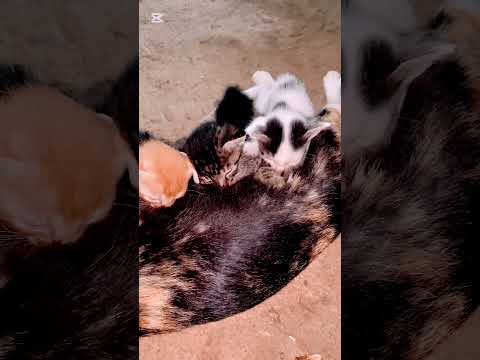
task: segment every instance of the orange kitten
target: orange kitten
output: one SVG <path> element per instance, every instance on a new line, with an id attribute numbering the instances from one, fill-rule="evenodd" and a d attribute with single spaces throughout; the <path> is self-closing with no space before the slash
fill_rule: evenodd
<path id="1" fill-rule="evenodd" d="M 149 202 L 152 206 L 161 207 L 167 207 L 172 205 L 176 200 L 184 195 L 187 189 L 189 181 L 193 176 L 195 182 L 199 183 L 198 176 L 193 166 L 185 154 L 159 141 L 154 140 L 150 140 L 140 146 L 139 153 L 139 187 L 140 197 Z"/>
<path id="2" fill-rule="evenodd" d="M 113 206 L 117 183 L 128 168 L 132 184 L 138 188 L 138 170 L 136 160 L 111 119 L 104 115 L 100 115 L 77 103 L 55 90 L 40 86 L 31 86 L 18 89 L 0 99 L 0 220 L 28 236 L 32 241 L 69 243 L 79 238 L 90 224 L 97 222 L 105 217 Z"/>

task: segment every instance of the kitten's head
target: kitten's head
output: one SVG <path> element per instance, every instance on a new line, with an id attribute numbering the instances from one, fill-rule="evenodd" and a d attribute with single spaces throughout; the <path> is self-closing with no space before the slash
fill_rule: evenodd
<path id="1" fill-rule="evenodd" d="M 149 140 L 141 145 L 139 149 L 139 192 L 140 198 L 148 202 L 155 207 L 167 207 L 172 205 L 176 200 L 184 195 L 188 186 L 189 181 L 193 177 L 194 181 L 198 183 L 197 173 L 186 155 L 158 140 Z"/>
<path id="2" fill-rule="evenodd" d="M 315 118 L 309 119 L 296 112 L 286 109 L 277 109 L 268 115 L 258 117 L 250 124 L 246 130 L 247 136 L 244 148 L 244 152 L 251 156 L 259 156 L 275 170 L 281 172 L 292 170 L 301 166 L 304 160 L 311 141 L 322 131 L 330 127 L 329 123 L 322 122 Z"/>

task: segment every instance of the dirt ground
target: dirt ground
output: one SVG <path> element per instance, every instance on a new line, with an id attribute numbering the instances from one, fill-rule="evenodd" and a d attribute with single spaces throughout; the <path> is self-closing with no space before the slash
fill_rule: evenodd
<path id="1" fill-rule="evenodd" d="M 245 88 L 251 85 L 251 76 L 256 70 L 263 69 L 275 75 L 284 72 L 292 72 L 304 80 L 315 104 L 319 110 L 324 103 L 322 79 L 326 72 L 333 69 L 340 70 L 340 0 L 241 1 L 224 0 L 169 1 L 141 0 L 140 5 L 140 114 L 141 128 L 150 130 L 166 140 L 173 141 L 189 134 L 214 107 L 216 101 L 221 97 L 226 85 L 237 84 Z M 253 309 L 222 321 L 192 328 L 179 333 L 152 337 L 140 340 L 140 356 L 141 360 L 166 359 L 193 359 L 204 360 L 223 359 L 248 360 L 290 359 L 307 354 L 319 354 L 323 360 L 340 358 L 340 240 L 337 240 L 298 277 L 279 293 Z M 151 13 L 164 13 L 163 23 L 151 23 Z"/>

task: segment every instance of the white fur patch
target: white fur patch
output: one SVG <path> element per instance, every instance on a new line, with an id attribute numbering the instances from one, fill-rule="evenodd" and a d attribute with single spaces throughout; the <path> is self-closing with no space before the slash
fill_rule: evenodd
<path id="1" fill-rule="evenodd" d="M 327 103 L 325 107 L 335 109 L 341 112 L 341 76 L 339 72 L 335 71 L 329 71 L 323 78 L 324 89 Z"/>
<path id="2" fill-rule="evenodd" d="M 292 145 L 292 126 L 294 122 L 299 121 L 304 122 L 305 128 L 310 129 L 309 119 L 315 117 L 315 111 L 313 105 L 302 81 L 292 74 L 286 73 L 275 79 L 267 71 L 256 71 L 252 78 L 256 85 L 244 92 L 254 100 L 255 111 L 263 115 L 254 119 L 246 129 L 246 133 L 251 139 L 244 144 L 243 152 L 250 156 L 259 156 L 261 152 L 259 142 L 266 140 L 264 132 L 268 122 L 275 117 L 280 122 L 282 129 L 282 138 L 279 146 L 275 153 L 262 155 L 263 160 L 276 170 L 281 171 L 298 167 L 302 165 L 309 145 L 309 140 L 303 146 L 297 149 Z M 329 97 L 333 103 L 331 107 L 338 108 L 341 102 L 340 95 L 341 90 L 340 74 L 336 72 L 330 72 L 324 80 L 329 89 Z M 278 108 L 279 103 L 285 105 Z"/>
<path id="3" fill-rule="evenodd" d="M 246 133 L 250 136 L 251 140 L 246 142 L 243 149 L 244 153 L 250 156 L 257 156 L 260 154 L 259 145 L 256 140 L 263 132 L 267 125 L 268 121 L 274 118 L 278 120 L 282 127 L 282 137 L 281 142 L 275 154 L 271 154 L 263 157 L 266 162 L 277 171 L 283 171 L 289 169 L 295 168 L 302 165 L 309 144 L 308 142 L 303 146 L 297 149 L 294 148 L 291 139 L 292 126 L 295 121 L 302 121 L 307 129 L 309 126 L 308 120 L 298 113 L 293 111 L 281 109 L 273 112 L 267 117 L 263 116 L 254 119 L 246 129 Z"/>
<path id="4" fill-rule="evenodd" d="M 287 73 L 280 75 L 277 79 L 273 79 L 270 73 L 263 71 L 256 71 L 252 77 L 256 85 L 245 91 L 245 94 L 254 100 L 255 110 L 261 114 L 268 114 L 272 111 L 276 104 L 283 102 L 292 110 L 300 113 L 306 117 L 311 117 L 315 115 L 314 108 L 303 83 L 294 75 Z M 286 83 L 290 86 L 285 86 Z"/>

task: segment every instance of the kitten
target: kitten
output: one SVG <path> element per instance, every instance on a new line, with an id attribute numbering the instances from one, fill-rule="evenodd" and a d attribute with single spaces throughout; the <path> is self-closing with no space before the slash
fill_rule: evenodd
<path id="1" fill-rule="evenodd" d="M 36 243 L 49 243 L 54 242 L 71 243 L 78 239 L 90 224 L 97 222 L 104 218 L 113 206 L 117 183 L 128 168 L 132 184 L 138 186 L 138 170 L 136 160 L 111 119 L 105 115 L 98 114 L 78 104 L 54 89 L 40 85 L 22 84 L 8 89 L 0 98 L 0 114 L 2 129 L 0 133 L 0 218 L 2 222 L 28 236 L 30 240 Z M 4 77 L 19 77 L 18 73 L 11 73 L 12 69 L 2 69 Z"/>
<path id="2" fill-rule="evenodd" d="M 192 177 L 196 183 L 199 183 L 198 175 L 185 153 L 180 152 L 160 141 L 156 140 L 150 140 L 141 144 L 139 151 L 139 194 L 142 199 L 149 202 L 151 206 L 167 207 L 172 205 L 176 200 L 185 194 L 189 182 Z"/>
<path id="3" fill-rule="evenodd" d="M 330 124 L 321 122 L 316 118 L 311 101 L 302 82 L 292 74 L 284 74 L 278 77 L 276 81 L 266 72 L 256 72 L 253 77 L 257 84 L 255 87 L 246 91 L 247 95 L 255 98 L 255 109 L 263 115 L 256 118 L 250 123 L 246 129 L 247 138 L 243 151 L 251 157 L 259 156 L 274 169 L 279 172 L 287 172 L 299 167 L 303 162 L 311 140 L 322 131 L 330 127 Z"/>
<path id="4" fill-rule="evenodd" d="M 245 133 L 245 129 L 253 118 L 254 114 L 253 101 L 246 96 L 238 87 L 228 87 L 225 92 L 215 111 L 213 118 L 210 118 L 193 131 L 191 135 L 180 149 L 188 155 L 198 174 L 199 182 L 205 184 L 216 184 L 220 186 L 226 185 L 229 179 L 237 169 L 237 165 L 240 158 L 241 149 L 238 145 Z"/>

